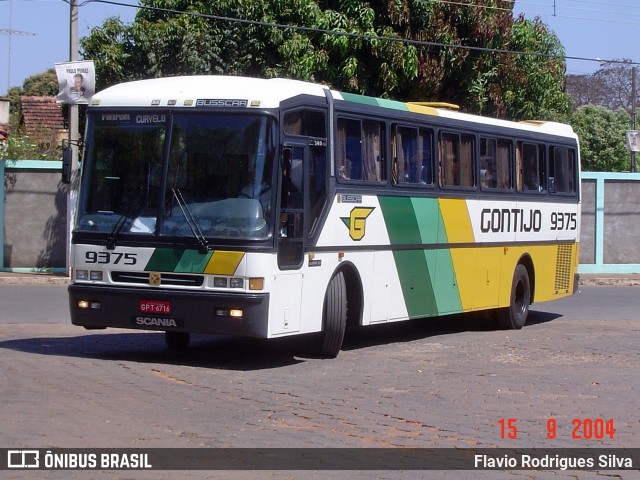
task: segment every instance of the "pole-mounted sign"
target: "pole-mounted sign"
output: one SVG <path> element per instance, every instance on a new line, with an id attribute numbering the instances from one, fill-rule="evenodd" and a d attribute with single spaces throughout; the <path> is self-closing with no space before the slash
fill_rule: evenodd
<path id="1" fill-rule="evenodd" d="M 626 132 L 626 143 L 627 149 L 631 152 L 640 152 L 640 131 L 636 130 L 630 130 Z"/>
<path id="2" fill-rule="evenodd" d="M 57 97 L 57 102 L 70 105 L 87 104 L 95 92 L 95 68 L 93 60 L 87 61 L 80 61 L 61 63 L 56 63 L 55 67 L 58 80 L 59 90 Z"/>

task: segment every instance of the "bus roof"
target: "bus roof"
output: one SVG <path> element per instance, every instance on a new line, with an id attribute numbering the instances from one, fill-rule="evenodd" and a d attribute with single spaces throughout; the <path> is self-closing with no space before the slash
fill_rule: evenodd
<path id="1" fill-rule="evenodd" d="M 173 105 L 178 106 L 195 106 L 198 99 L 234 100 L 245 100 L 248 107 L 277 108 L 281 101 L 303 94 L 325 97 L 326 86 L 294 80 L 277 78 L 271 79 L 260 79 L 244 77 L 204 75 L 201 76 L 187 76 L 169 77 L 135 81 L 115 85 L 95 94 L 91 101 L 91 106 L 112 107 L 116 106 L 147 107 L 154 105 L 161 106 Z"/>
<path id="2" fill-rule="evenodd" d="M 141 107 L 162 106 L 191 107 L 199 105 L 259 108 L 278 108 L 282 101 L 301 95 L 326 97 L 328 90 L 335 100 L 341 100 L 360 104 L 454 119 L 466 122 L 562 136 L 578 139 L 570 125 L 553 122 L 534 121 L 516 122 L 458 112 L 445 107 L 441 108 L 415 102 L 402 102 L 335 91 L 324 85 L 301 81 L 281 78 L 265 79 L 233 76 L 201 75 L 168 77 L 134 81 L 115 85 L 95 94 L 91 100 L 92 107 Z"/>

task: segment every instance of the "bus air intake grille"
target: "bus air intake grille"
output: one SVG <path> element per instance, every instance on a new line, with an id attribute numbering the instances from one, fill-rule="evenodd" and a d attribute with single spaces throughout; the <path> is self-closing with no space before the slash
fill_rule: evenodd
<path id="1" fill-rule="evenodd" d="M 555 289 L 555 293 L 565 293 L 569 292 L 572 274 L 571 268 L 572 264 L 572 257 L 573 249 L 571 244 L 563 244 L 557 246 L 557 261 L 556 266 Z"/>
<path id="2" fill-rule="evenodd" d="M 203 285 L 204 281 L 204 276 L 200 275 L 178 274 L 168 273 L 161 273 L 160 286 L 167 286 L 192 287 L 199 287 Z M 134 272 L 116 271 L 111 273 L 112 282 L 135 284 L 146 285 L 150 285 L 150 272 Z"/>

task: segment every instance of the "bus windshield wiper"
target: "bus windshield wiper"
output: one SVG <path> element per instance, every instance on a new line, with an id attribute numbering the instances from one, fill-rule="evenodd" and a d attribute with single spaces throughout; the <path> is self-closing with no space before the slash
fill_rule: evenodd
<path id="1" fill-rule="evenodd" d="M 125 211 L 125 212 L 121 214 L 107 238 L 106 241 L 106 248 L 109 250 L 114 250 L 116 245 L 116 241 L 123 229 L 126 223 L 129 218 L 134 216 L 135 213 L 139 211 L 142 200 L 142 195 L 138 195 Z"/>
<path id="2" fill-rule="evenodd" d="M 114 250 L 116 245 L 116 240 L 123 228 L 128 218 L 127 213 L 122 213 L 107 238 L 106 242 L 106 246 L 107 250 Z"/>
<path id="3" fill-rule="evenodd" d="M 189 227 L 198 243 L 198 251 L 203 254 L 207 253 L 210 249 L 208 243 L 201 230 L 197 222 L 193 216 L 180 190 L 176 188 L 171 188 L 171 190 L 180 207 L 184 217 Z"/>

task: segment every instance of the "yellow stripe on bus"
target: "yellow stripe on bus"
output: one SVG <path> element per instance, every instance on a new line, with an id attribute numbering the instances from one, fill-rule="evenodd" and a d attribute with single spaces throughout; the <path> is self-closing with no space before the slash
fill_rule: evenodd
<path id="1" fill-rule="evenodd" d="M 466 201 L 463 199 L 439 199 L 439 204 L 445 227 L 448 243 L 474 243 L 475 239 Z"/>
<path id="2" fill-rule="evenodd" d="M 205 274 L 233 275 L 237 269 L 245 254 L 244 252 L 226 251 L 214 251 L 204 271 Z"/>

